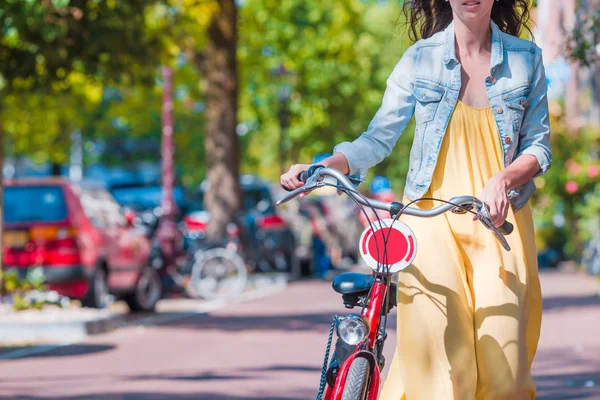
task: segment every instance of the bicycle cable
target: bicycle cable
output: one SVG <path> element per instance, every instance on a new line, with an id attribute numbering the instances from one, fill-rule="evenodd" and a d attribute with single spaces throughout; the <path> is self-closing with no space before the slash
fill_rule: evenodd
<path id="1" fill-rule="evenodd" d="M 386 264 L 387 260 L 387 246 L 392 230 L 393 225 L 403 214 L 406 209 L 412 205 L 424 201 L 430 201 L 439 202 L 452 205 L 458 208 L 477 216 L 478 214 L 474 212 L 469 208 L 446 200 L 434 198 L 423 198 L 412 200 L 403 206 L 402 208 L 396 215 L 392 216 L 392 222 L 389 227 L 387 234 L 383 239 L 383 262 L 381 262 L 379 246 L 377 235 L 375 242 L 378 267 L 373 273 L 373 280 L 387 265 L 387 271 L 389 275 L 389 264 Z M 352 193 L 360 197 L 368 206 L 374 214 L 376 218 L 375 222 L 379 222 L 379 228 L 382 228 L 381 218 L 379 216 L 376 209 L 372 205 L 368 198 L 355 189 L 352 190 L 342 185 L 325 182 L 325 186 L 334 187 L 347 194 Z M 389 290 L 392 280 L 390 277 L 385 283 L 387 288 L 384 303 L 384 317 L 382 322 L 378 328 L 378 331 L 383 325 L 384 331 L 387 324 L 390 304 L 389 299 L 390 294 Z M 367 219 L 370 228 L 374 231 L 374 224 L 369 217 L 365 210 L 365 205 L 361 203 L 352 196 L 348 195 L 357 205 L 359 209 Z M 367 295 L 367 299 L 371 297 L 373 285 L 372 284 Z M 364 303 L 361 314 L 369 304 Z"/>
<path id="2" fill-rule="evenodd" d="M 329 356 L 332 340 L 334 328 L 336 327 L 337 323 L 337 315 L 333 315 L 332 322 L 329 333 L 324 360 L 321 372 L 321 377 L 320 381 L 319 390 L 316 397 L 316 400 L 322 400 L 327 378 L 326 378 L 329 361 Z"/>

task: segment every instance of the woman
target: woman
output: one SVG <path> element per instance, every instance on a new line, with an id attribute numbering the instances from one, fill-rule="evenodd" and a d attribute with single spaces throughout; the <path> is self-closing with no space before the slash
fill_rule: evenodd
<path id="1" fill-rule="evenodd" d="M 551 160 L 546 82 L 540 49 L 534 44 L 516 37 L 528 21 L 528 0 L 415 0 L 404 5 L 413 37 L 418 33 L 423 38 L 406 51 L 389 78 L 382 105 L 365 133 L 353 142 L 338 144 L 334 155 L 320 164 L 338 169 L 356 179 L 363 180 L 367 170 L 388 156 L 414 113 L 416 117 L 416 127 L 405 190 L 405 201 L 428 197 L 447 199 L 459 195 L 476 195 L 488 205 L 494 224 L 498 227 L 507 219 L 516 226 L 508 240 L 513 250 L 506 253 L 485 228 L 463 216 L 451 214 L 428 220 L 405 216 L 401 219 L 414 230 L 420 246 L 415 263 L 399 274 L 398 347 L 380 397 L 385 400 L 492 399 L 533 399 L 536 393 L 530 370 L 539 337 L 542 307 L 531 212 L 527 203 L 535 189 L 532 178 L 548 171 Z M 295 178 L 310 165 L 294 165 L 281 178 L 282 185 L 295 189 L 303 184 Z M 435 204 L 422 200 L 417 207 L 430 208 Z"/>

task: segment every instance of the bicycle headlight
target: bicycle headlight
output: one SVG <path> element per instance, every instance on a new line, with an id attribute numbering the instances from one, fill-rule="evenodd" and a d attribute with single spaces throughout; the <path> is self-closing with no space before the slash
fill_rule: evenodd
<path id="1" fill-rule="evenodd" d="M 362 342 L 367 336 L 369 332 L 368 323 L 361 317 L 363 316 L 353 314 L 342 319 L 338 322 L 337 329 L 337 335 L 345 342 L 350 345 L 356 345 Z"/>

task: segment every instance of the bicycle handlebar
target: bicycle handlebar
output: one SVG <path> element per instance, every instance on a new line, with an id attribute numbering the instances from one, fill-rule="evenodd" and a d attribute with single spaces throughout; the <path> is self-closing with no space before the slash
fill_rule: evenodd
<path id="1" fill-rule="evenodd" d="M 348 189 L 345 193 L 359 203 L 365 206 L 381 210 L 387 211 L 394 217 L 400 213 L 423 218 L 431 218 L 442 214 L 453 209 L 457 209 L 457 206 L 466 210 L 471 206 L 476 206 L 478 219 L 489 229 L 492 230 L 496 237 L 507 251 L 510 251 L 510 247 L 503 235 L 509 235 L 513 230 L 513 225 L 507 221 L 499 228 L 494 226 L 488 213 L 487 207 L 478 199 L 472 196 L 460 196 L 452 198 L 449 202 L 429 210 L 423 210 L 412 207 L 404 207 L 402 203 L 396 202 L 385 202 L 364 197 L 357 192 L 354 186 L 346 175 L 335 169 L 316 165 L 311 167 L 306 171 L 302 172 L 298 177 L 300 181 L 305 183 L 305 185 L 290 192 L 277 202 L 278 206 L 289 201 L 303 193 L 307 193 L 313 190 L 326 185 L 323 181 L 323 177 L 331 177 L 337 180 L 340 186 Z"/>

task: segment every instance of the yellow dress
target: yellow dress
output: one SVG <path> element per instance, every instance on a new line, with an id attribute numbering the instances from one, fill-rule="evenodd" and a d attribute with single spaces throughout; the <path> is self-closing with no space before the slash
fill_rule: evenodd
<path id="1" fill-rule="evenodd" d="M 402 220 L 413 229 L 417 237 L 418 252 L 414 264 L 399 274 L 398 341 L 396 351 L 380 396 L 380 400 L 459 400 L 534 399 L 535 387 L 529 370 L 537 347 L 541 324 L 542 301 L 538 274 L 533 222 L 530 209 L 527 205 L 514 213 L 510 210 L 508 219 L 516 227 L 507 239 L 513 251 L 506 252 L 487 229 L 468 215 L 445 214 L 428 220 L 403 215 Z M 458 102 L 447 129 L 429 191 L 425 196 L 447 200 L 458 195 L 479 195 L 489 178 L 503 168 L 503 156 L 500 139 L 491 108 L 473 108 Z M 438 205 L 428 201 L 415 204 L 421 208 L 428 209 Z"/>

